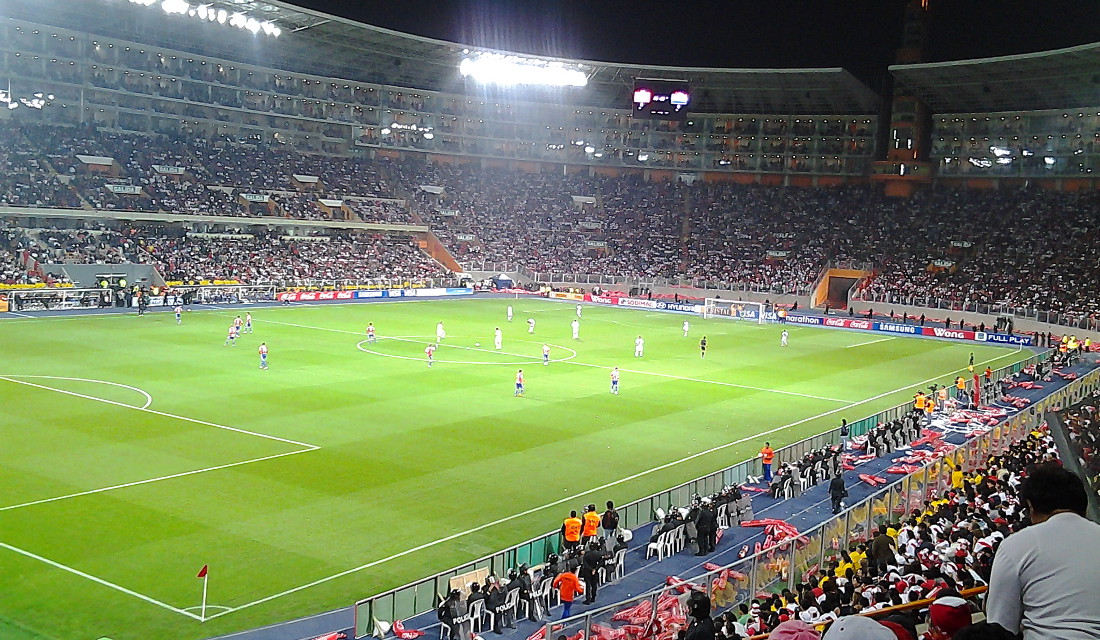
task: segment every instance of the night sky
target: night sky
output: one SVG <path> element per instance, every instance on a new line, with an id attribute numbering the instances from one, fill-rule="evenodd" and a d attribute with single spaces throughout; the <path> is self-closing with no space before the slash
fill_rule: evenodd
<path id="1" fill-rule="evenodd" d="M 408 33 L 479 46 L 560 57 L 661 65 L 746 68 L 845 67 L 874 87 L 884 74 L 900 41 L 905 0 L 842 0 L 814 2 L 785 0 L 730 1 L 565 0 L 289 0 L 295 4 Z M 1025 53 L 1100 41 L 1100 0 L 931 0 L 930 61 Z"/>

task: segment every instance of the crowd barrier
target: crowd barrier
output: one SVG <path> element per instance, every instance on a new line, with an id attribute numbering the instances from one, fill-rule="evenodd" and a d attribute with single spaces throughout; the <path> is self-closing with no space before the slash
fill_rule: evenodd
<path id="1" fill-rule="evenodd" d="M 896 521 L 911 510 L 923 508 L 924 502 L 950 487 L 953 465 L 960 465 L 965 472 L 984 467 L 990 456 L 1001 454 L 1041 424 L 1047 411 L 1078 400 L 1100 386 L 1100 370 L 1094 370 L 1064 388 L 996 426 L 986 434 L 972 438 L 942 459 L 930 462 L 915 473 L 900 478 L 831 519 L 805 532 L 797 538 L 714 570 L 687 578 L 685 582 L 705 591 L 711 599 L 713 608 L 717 612 L 765 594 L 769 597 L 786 587 L 797 592 L 797 585 L 822 568 L 827 568 L 850 544 L 869 541 L 878 525 Z M 661 599 L 680 594 L 675 586 L 667 585 L 659 589 L 560 621 L 549 621 L 545 628 L 546 638 L 571 637 L 583 629 L 587 634 L 593 625 L 613 627 L 612 615 L 632 607 L 646 613 L 645 601 L 650 604 L 645 620 L 634 619 L 633 623 L 652 629 L 657 618 Z"/>
<path id="2" fill-rule="evenodd" d="M 374 619 L 389 621 L 404 620 L 434 609 L 440 596 L 449 591 L 449 579 L 483 568 L 496 575 L 506 575 L 508 569 L 526 563 L 532 566 L 542 563 L 548 554 L 559 552 L 560 532 L 555 530 L 490 555 L 463 564 L 454 568 L 358 601 L 354 604 L 355 624 L 355 638 L 372 634 Z M 752 458 L 619 507 L 620 526 L 632 529 L 653 521 L 655 509 L 688 504 L 694 495 L 710 495 L 718 492 L 725 486 L 743 483 L 748 477 L 763 475 L 759 458 Z M 810 451 L 840 442 L 839 429 L 835 428 L 776 450 L 776 464 L 797 460 Z M 908 402 L 849 423 L 851 437 L 861 435 L 878 424 L 899 418 L 911 409 Z M 1033 355 L 994 372 L 997 379 L 1014 374 L 1029 365 L 1039 361 L 1040 355 Z"/>

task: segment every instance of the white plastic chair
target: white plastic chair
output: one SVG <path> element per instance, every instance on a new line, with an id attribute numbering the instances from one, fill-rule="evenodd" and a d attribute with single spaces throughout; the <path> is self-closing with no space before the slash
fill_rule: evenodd
<path id="1" fill-rule="evenodd" d="M 498 611 L 491 613 L 493 619 L 494 631 L 500 631 L 500 629 L 495 626 L 498 620 L 503 621 L 503 613 L 510 610 L 515 615 L 520 594 L 518 589 L 513 589 L 507 593 L 505 604 L 500 607 Z"/>
<path id="2" fill-rule="evenodd" d="M 473 630 L 477 631 L 481 631 L 483 627 L 483 620 L 485 612 L 486 602 L 484 599 L 475 601 L 469 608 L 468 613 L 470 617 Z"/>
<path id="3" fill-rule="evenodd" d="M 646 554 L 647 559 L 656 554 L 659 561 L 663 560 L 666 556 L 672 554 L 672 537 L 677 534 L 677 530 L 665 532 L 659 535 L 657 541 L 648 544 Z"/>

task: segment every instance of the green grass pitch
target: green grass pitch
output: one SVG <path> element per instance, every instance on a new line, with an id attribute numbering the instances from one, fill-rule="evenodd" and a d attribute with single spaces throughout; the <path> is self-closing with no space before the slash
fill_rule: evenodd
<path id="1" fill-rule="evenodd" d="M 689 337 L 682 337 L 680 314 L 584 306 L 579 342 L 570 337 L 574 305 L 527 298 L 400 302 L 255 309 L 255 333 L 223 347 L 233 311 L 195 311 L 178 327 L 170 313 L 0 320 L 0 440 L 0 637 L 76 640 L 108 636 L 116 640 L 204 638 L 338 607 L 551 530 L 570 507 L 606 500 L 629 501 L 749 457 L 768 439 L 777 447 L 906 400 L 920 386 L 958 375 L 972 350 L 978 363 L 1005 366 L 1028 355 L 1012 349 L 790 326 L 790 347 L 779 348 L 779 326 L 692 317 Z M 449 334 L 429 371 L 422 351 L 442 320 Z M 208 621 L 196 621 L 202 585 L 195 572 L 210 564 Z M 515 372 L 522 366 L 527 376 L 527 397 L 513 398 Z M 376 324 L 381 341 L 358 348 L 367 322 Z M 260 371 L 256 349 L 262 340 L 270 347 L 270 370 Z M 608 393 L 611 366 L 622 368 L 620 396 Z M 497 325 L 504 331 L 504 353 L 494 353 L 492 333 Z M 645 357 L 633 358 L 634 338 L 645 336 Z M 540 364 L 542 343 L 552 344 L 550 366 Z M 707 335 L 708 357 L 700 360 L 698 341 Z M 526 318 L 536 319 L 536 334 L 527 335 Z M 513 323 L 504 320 L 508 303 L 516 309 Z"/>

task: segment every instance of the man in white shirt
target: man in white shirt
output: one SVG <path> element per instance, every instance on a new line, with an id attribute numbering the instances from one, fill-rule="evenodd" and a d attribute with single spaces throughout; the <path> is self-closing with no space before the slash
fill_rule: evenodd
<path id="1" fill-rule="evenodd" d="M 1100 526 L 1086 519 L 1087 495 L 1082 481 L 1074 474 L 1055 464 L 1037 466 L 1022 483 L 1020 492 L 1034 525 L 1010 535 L 1000 546 L 994 560 L 986 608 L 987 621 L 1000 625 L 1014 634 L 1022 634 L 1024 640 L 1082 640 L 1100 638 Z"/>
<path id="2" fill-rule="evenodd" d="M 644 349 L 644 342 L 643 337 L 639 335 L 635 341 L 635 346 L 634 357 L 643 357 Z"/>

